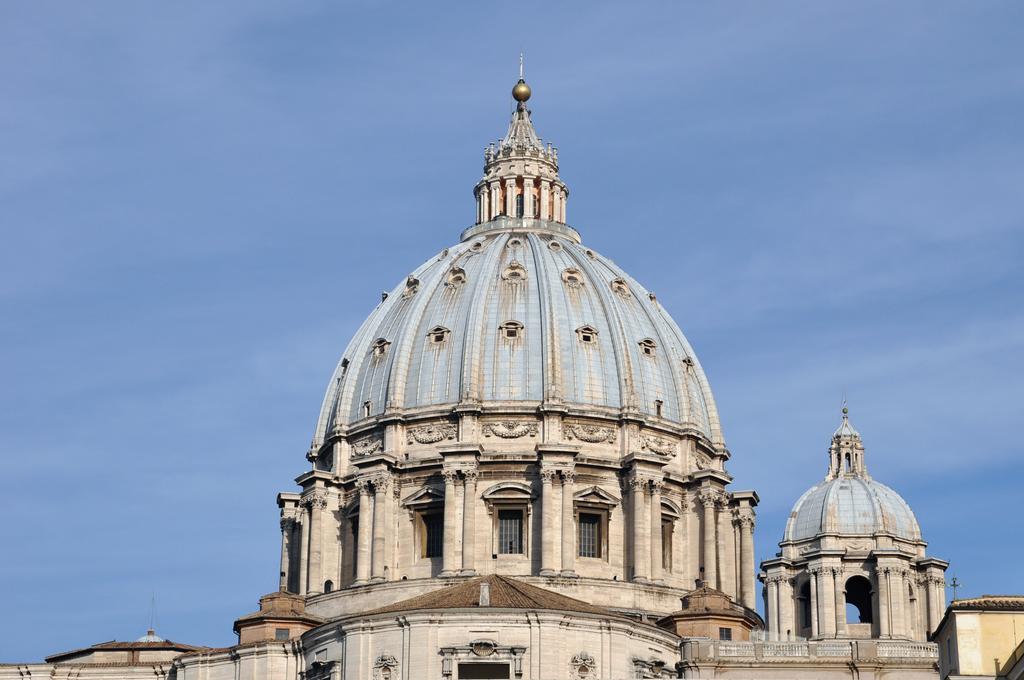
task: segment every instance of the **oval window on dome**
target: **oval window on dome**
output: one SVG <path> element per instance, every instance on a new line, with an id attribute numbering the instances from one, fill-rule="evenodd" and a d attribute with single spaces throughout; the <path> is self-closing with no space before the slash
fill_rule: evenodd
<path id="1" fill-rule="evenodd" d="M 526 278 L 526 270 L 519 262 L 512 262 L 504 271 L 502 274 L 502 279 L 510 283 L 518 283 L 524 281 Z"/>
<path id="2" fill-rule="evenodd" d="M 567 268 L 562 273 L 563 282 L 570 288 L 580 288 L 583 284 L 583 277 L 579 270 L 572 268 Z"/>
<path id="3" fill-rule="evenodd" d="M 553 251 L 561 251 L 562 247 L 561 243 L 556 240 L 552 239 L 548 244 L 549 249 Z"/>
<path id="4" fill-rule="evenodd" d="M 449 271 L 445 285 L 449 287 L 458 287 L 466 282 L 466 273 L 462 268 L 454 267 Z"/>
<path id="5" fill-rule="evenodd" d="M 614 292 L 621 297 L 625 298 L 629 298 L 630 294 L 630 290 L 626 281 L 621 278 L 617 278 L 612 280 L 610 284 L 613 291 Z"/>
<path id="6" fill-rule="evenodd" d="M 513 249 L 518 248 L 522 246 L 522 241 L 518 238 L 511 238 L 507 243 L 507 247 Z"/>
<path id="7" fill-rule="evenodd" d="M 470 250 L 474 252 L 478 252 L 482 250 L 483 248 L 483 243 L 482 241 L 478 241 L 473 243 L 470 249 Z"/>

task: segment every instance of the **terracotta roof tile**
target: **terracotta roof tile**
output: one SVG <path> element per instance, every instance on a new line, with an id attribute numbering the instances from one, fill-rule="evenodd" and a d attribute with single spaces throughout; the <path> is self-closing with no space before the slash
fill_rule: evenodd
<path id="1" fill-rule="evenodd" d="M 950 608 L 955 610 L 974 609 L 1015 610 L 1024 610 L 1024 596 L 1020 595 L 984 595 L 977 598 L 970 598 L 953 600 L 950 604 Z"/>
<path id="2" fill-rule="evenodd" d="M 357 616 L 362 616 L 414 610 L 480 608 L 480 584 L 488 584 L 490 593 L 490 608 L 509 609 L 555 610 L 611 616 L 618 616 L 603 608 L 538 587 L 499 575 L 488 575 L 446 587 L 380 608 L 361 613 Z"/>

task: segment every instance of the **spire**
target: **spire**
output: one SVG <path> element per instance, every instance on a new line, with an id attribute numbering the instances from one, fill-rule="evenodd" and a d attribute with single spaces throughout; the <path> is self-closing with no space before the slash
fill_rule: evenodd
<path id="1" fill-rule="evenodd" d="M 864 461 L 864 449 L 861 436 L 849 421 L 849 412 L 844 398 L 842 410 L 842 419 L 840 424 L 833 434 L 829 452 L 830 460 L 829 471 L 826 479 L 833 479 L 843 476 L 853 476 L 869 478 Z"/>
<path id="2" fill-rule="evenodd" d="M 565 209 L 569 191 L 558 175 L 558 151 L 549 143 L 545 144 L 535 130 L 527 103 L 532 95 L 532 90 L 525 80 L 523 73 L 523 53 L 520 57 L 520 76 L 511 93 L 516 105 L 506 134 L 503 139 L 489 145 L 484 152 L 484 175 L 474 189 L 477 205 L 477 224 L 487 223 L 500 217 L 508 217 L 566 224 Z"/>

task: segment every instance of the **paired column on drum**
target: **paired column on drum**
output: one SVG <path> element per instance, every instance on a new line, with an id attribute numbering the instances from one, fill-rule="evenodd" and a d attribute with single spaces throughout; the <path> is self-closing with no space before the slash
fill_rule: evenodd
<path id="1" fill-rule="evenodd" d="M 307 592 L 311 594 L 323 592 L 322 555 L 322 541 L 323 527 L 322 514 L 327 505 L 327 492 L 323 489 L 314 489 L 312 492 L 303 496 L 303 504 L 308 508 L 309 524 L 309 530 L 308 587 Z"/>
<path id="2" fill-rule="evenodd" d="M 735 522 L 739 528 L 740 586 L 740 601 L 743 606 L 751 609 L 755 609 L 754 553 L 753 539 L 754 517 L 752 511 L 742 510 L 738 512 Z"/>
<path id="3" fill-rule="evenodd" d="M 656 582 L 663 582 L 663 545 L 662 522 L 662 490 L 664 486 L 664 479 L 660 477 L 653 477 L 650 481 L 650 538 L 650 578 Z"/>
<path id="4" fill-rule="evenodd" d="M 463 469 L 463 480 L 464 484 L 463 503 L 462 552 L 462 567 L 461 574 L 469 576 L 475 575 L 475 549 L 476 515 L 475 511 L 476 503 L 476 488 L 478 473 L 477 468 Z"/>
<path id="5" fill-rule="evenodd" d="M 832 578 L 831 584 L 833 589 L 834 595 L 835 631 L 837 637 L 844 637 L 846 634 L 846 611 L 845 588 L 843 577 L 843 567 L 840 565 L 829 568 Z"/>
<path id="6" fill-rule="evenodd" d="M 476 514 L 475 509 L 478 471 L 475 467 L 450 467 L 442 470 L 445 493 L 444 497 L 443 526 L 444 536 L 442 554 L 442 567 L 441 576 L 472 575 L 476 574 L 475 559 Z"/>
<path id="7" fill-rule="evenodd" d="M 560 470 L 562 482 L 561 535 L 561 576 L 575 576 L 576 543 L 575 536 L 574 500 L 575 478 L 575 473 L 573 467 Z"/>
<path id="8" fill-rule="evenodd" d="M 540 471 L 541 485 L 541 501 L 542 523 L 541 546 L 541 565 L 540 576 L 553 576 L 558 574 L 555 562 L 555 525 L 554 480 L 557 475 L 556 469 L 548 467 L 542 467 Z"/>
<path id="9" fill-rule="evenodd" d="M 296 507 L 283 509 L 280 521 L 280 525 L 282 533 L 280 573 L 279 589 L 283 592 L 293 592 L 298 591 L 298 558 L 301 548 L 301 540 L 300 533 L 302 524 L 301 515 Z M 295 591 L 290 590 L 294 587 Z"/>
<path id="10" fill-rule="evenodd" d="M 454 469 L 443 469 L 442 474 L 444 481 L 444 494 L 443 527 L 444 539 L 442 553 L 442 567 L 441 576 L 449 577 L 457 575 L 459 568 L 457 564 L 458 548 L 458 528 L 457 485 L 459 481 L 458 471 Z"/>
<path id="11" fill-rule="evenodd" d="M 573 467 L 542 466 L 540 472 L 542 489 L 541 500 L 542 523 L 541 546 L 541 576 L 575 576 L 576 545 L 574 496 L 575 490 L 575 473 Z M 556 501 L 555 480 L 561 478 L 560 503 Z M 558 553 L 562 559 L 557 559 Z"/>
<path id="12" fill-rule="evenodd" d="M 354 482 L 359 496 L 359 508 L 356 544 L 356 584 L 385 581 L 387 577 L 386 573 L 388 558 L 387 540 L 390 535 L 389 526 L 391 519 L 389 510 L 388 491 L 393 480 L 390 472 L 382 471 L 359 478 Z"/>
<path id="13" fill-rule="evenodd" d="M 631 511 L 633 522 L 632 536 L 633 550 L 633 571 L 632 578 L 636 581 L 645 582 L 650 579 L 651 571 L 651 538 L 650 529 L 651 511 L 649 507 L 647 489 L 649 485 L 649 477 L 636 475 L 627 480 L 631 494 Z"/>
<path id="14" fill-rule="evenodd" d="M 721 492 L 713 489 L 706 489 L 700 493 L 699 499 L 703 506 L 703 519 L 702 523 L 703 535 L 701 565 L 703 569 L 703 581 L 712 588 L 718 588 L 717 561 L 717 528 L 716 509 L 720 502 Z"/>

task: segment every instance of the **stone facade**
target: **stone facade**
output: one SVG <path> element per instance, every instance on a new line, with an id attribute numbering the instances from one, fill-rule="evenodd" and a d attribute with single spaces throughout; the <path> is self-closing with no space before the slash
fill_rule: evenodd
<path id="1" fill-rule="evenodd" d="M 1024 596 L 986 595 L 978 598 L 958 599 L 951 602 L 933 635 L 940 652 L 940 676 L 942 680 L 955 680 L 971 678 L 1018 680 L 1024 677 Z"/>

